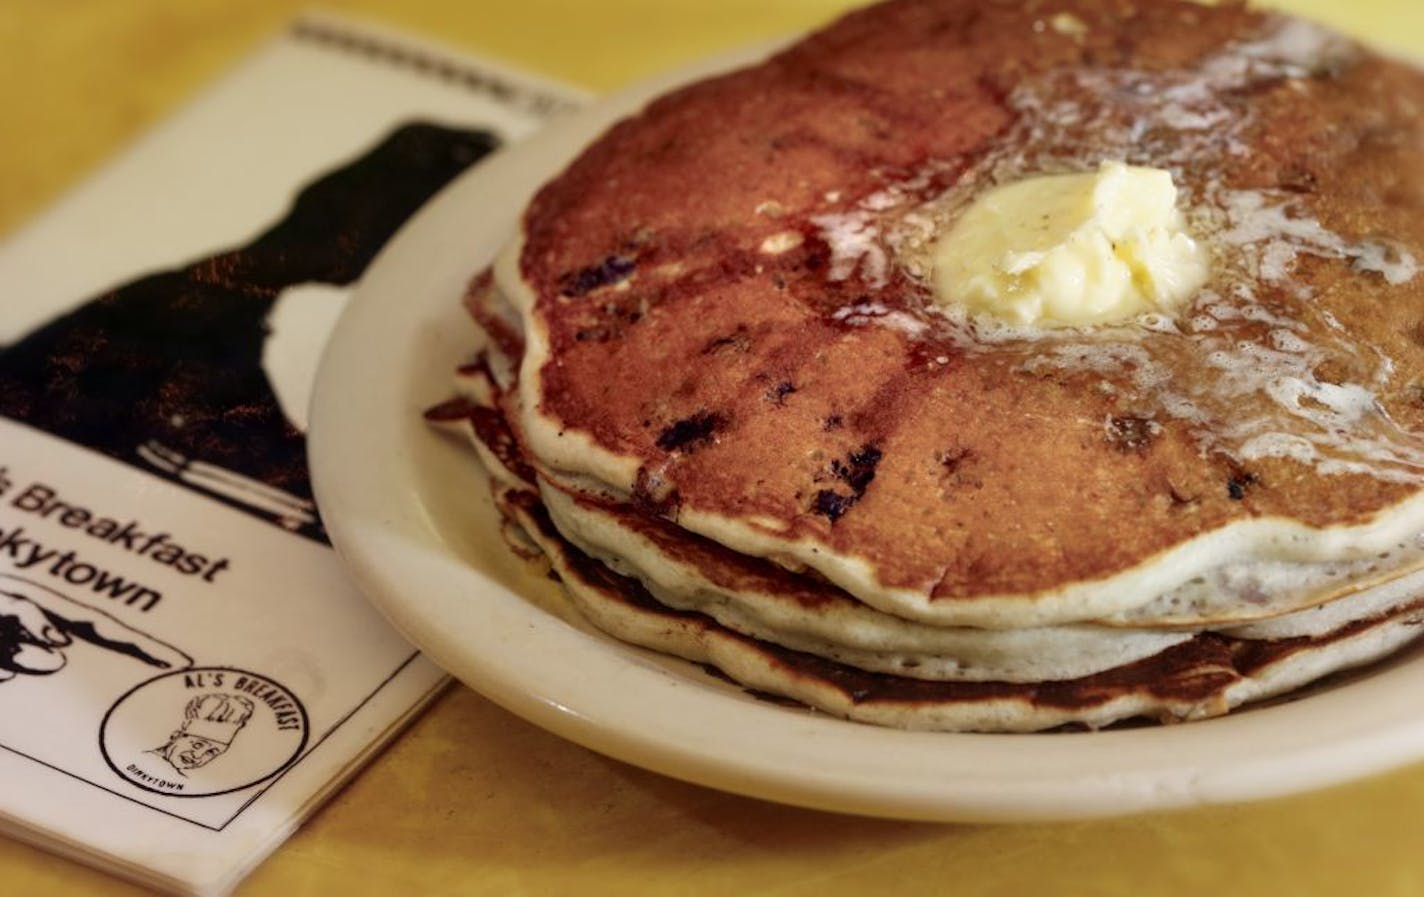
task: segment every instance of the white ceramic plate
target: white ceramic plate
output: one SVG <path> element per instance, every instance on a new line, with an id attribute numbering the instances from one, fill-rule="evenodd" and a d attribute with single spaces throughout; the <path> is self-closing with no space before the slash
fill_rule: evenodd
<path id="1" fill-rule="evenodd" d="M 421 211 L 377 259 L 329 343 L 314 392 L 311 458 L 318 499 L 335 544 L 369 597 L 411 641 L 462 681 L 522 717 L 589 748 L 675 777 L 777 801 L 870 815 L 939 820 L 1004 820 L 1085 817 L 1276 795 L 1345 780 L 1424 756 L 1424 654 L 1418 652 L 1350 683 L 1293 702 L 1188 725 L 1080 734 L 988 735 L 901 732 L 857 724 L 761 702 L 689 665 L 624 645 L 593 631 L 561 604 L 558 589 L 512 557 L 499 535 L 497 517 L 472 452 L 425 427 L 420 412 L 449 394 L 450 372 L 475 346 L 475 333 L 458 304 L 469 277 L 493 259 L 532 192 L 607 124 L 678 81 L 747 60 L 745 53 L 649 84 L 612 98 L 477 166 Z"/>

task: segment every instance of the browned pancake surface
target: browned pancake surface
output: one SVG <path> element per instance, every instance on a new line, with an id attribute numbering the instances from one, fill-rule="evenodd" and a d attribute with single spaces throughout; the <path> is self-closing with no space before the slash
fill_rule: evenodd
<path id="1" fill-rule="evenodd" d="M 894 3 L 857 13 L 762 66 L 684 88 L 616 127 L 538 195 L 526 216 L 522 274 L 536 294 L 535 316 L 550 342 L 538 412 L 643 465 L 644 501 L 672 517 L 681 507 L 744 521 L 775 521 L 779 538 L 820 540 L 830 551 L 871 562 L 882 584 L 945 598 L 1029 592 L 1111 575 L 1234 520 L 1275 514 L 1320 527 L 1358 523 L 1416 493 L 1418 482 L 1349 472 L 1325 476 L 1288 458 L 1238 459 L 1203 447 L 1199 428 L 1157 414 L 1151 397 L 1094 373 L 1033 369 L 1034 345 L 971 351 L 941 328 L 922 284 L 891 261 L 884 277 L 832 277 L 833 251 L 812 219 L 849 211 L 888 183 L 912 183 L 925 199 L 946 190 L 1022 121 L 1005 98 L 1024 79 L 1087 68 L 1156 71 L 1196 64 L 1225 45 L 1253 40 L 1270 22 L 1253 11 L 1171 2 L 1068 2 L 1045 6 L 942 0 Z M 1408 67 L 1358 52 L 1345 64 L 1258 83 L 1223 100 L 1244 117 L 1251 153 L 1202 158 L 1184 176 L 1284 194 L 1324 226 L 1355 241 L 1379 236 L 1395 250 L 1423 258 L 1424 78 Z M 1313 374 L 1324 384 L 1367 380 L 1366 360 L 1388 358 L 1393 372 L 1378 391 L 1391 428 L 1408 441 L 1424 422 L 1424 277 L 1393 284 L 1344 258 L 1305 256 L 1294 270 L 1310 301 L 1262 287 L 1260 301 L 1319 333 L 1344 333 Z M 1144 334 L 1140 340 L 1162 359 L 1182 361 L 1187 378 L 1203 376 L 1179 338 Z M 1140 165 L 1172 149 L 1170 136 L 1147 134 L 1131 149 Z M 1080 36 L 1044 27 L 1047 15 L 1070 11 L 1088 27 Z M 799 233 L 802 243 L 778 255 L 760 251 L 767 236 Z M 925 325 L 919 332 L 869 321 L 902 312 Z M 1266 340 L 1267 324 L 1236 324 L 1242 339 Z"/>

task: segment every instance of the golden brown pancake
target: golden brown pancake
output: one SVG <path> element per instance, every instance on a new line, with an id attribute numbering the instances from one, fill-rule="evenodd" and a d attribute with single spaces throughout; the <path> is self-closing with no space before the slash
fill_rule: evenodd
<path id="1" fill-rule="evenodd" d="M 501 409 L 501 390 L 483 361 L 458 371 L 459 397 L 428 410 L 430 422 L 469 438 L 492 476 L 498 506 L 515 527 L 513 546 L 523 554 L 530 544 L 547 557 L 579 608 L 593 624 L 619 639 L 712 665 L 747 686 L 851 718 L 919 728 L 1034 730 L 1069 723 L 1098 726 L 1135 716 L 1180 719 L 1217 715 L 1240 703 L 1256 701 L 1383 655 L 1414 638 L 1424 613 L 1424 574 L 1414 573 L 1321 606 L 1245 626 L 1163 633 L 1078 625 L 1016 630 L 981 630 L 935 627 L 882 615 L 815 577 L 795 575 L 757 558 L 742 556 L 612 500 L 566 495 L 531 466 Z M 635 538 L 617 541 L 621 554 L 589 549 L 589 521 L 568 516 L 574 506 Z M 863 693 L 875 700 L 845 699 Z"/>
<path id="2" fill-rule="evenodd" d="M 524 354 L 517 411 L 532 455 L 554 471 L 608 487 L 732 549 L 815 570 L 871 605 L 928 622 L 1021 627 L 1122 613 L 1230 558 L 1330 560 L 1380 551 L 1423 530 L 1424 286 L 1415 261 L 1423 253 L 1424 79 L 1418 71 L 1299 21 L 1243 9 L 1181 2 L 1028 4 L 922 0 L 883 4 L 851 15 L 759 66 L 680 89 L 609 131 L 541 191 L 526 213 L 517 263 L 497 279 L 520 313 Z M 1212 280 L 1179 315 L 1117 327 L 1006 337 L 945 313 L 931 302 L 922 244 L 968 200 L 993 184 L 1042 173 L 1088 170 L 1107 158 L 1172 170 L 1194 226 L 1215 255 Z"/>
<path id="3" fill-rule="evenodd" d="M 1417 261 L 1424 252 L 1424 74 L 1311 24 L 1234 5 L 1213 8 L 1185 2 L 894 0 L 850 15 L 757 66 L 676 90 L 608 131 L 538 193 L 495 271 L 476 277 L 466 304 L 489 344 L 458 379 L 461 396 L 427 415 L 472 437 L 518 550 L 542 552 L 588 619 L 613 637 L 713 666 L 738 683 L 847 718 L 910 728 L 1023 731 L 1145 717 L 1171 721 L 1217 715 L 1400 650 L 1424 625 L 1424 282 Z M 1211 277 L 1183 307 L 1108 326 L 1025 329 L 970 314 L 932 291 L 933 242 L 986 190 L 1038 175 L 1091 171 L 1107 160 L 1170 171 L 1191 231 L 1210 249 Z"/>

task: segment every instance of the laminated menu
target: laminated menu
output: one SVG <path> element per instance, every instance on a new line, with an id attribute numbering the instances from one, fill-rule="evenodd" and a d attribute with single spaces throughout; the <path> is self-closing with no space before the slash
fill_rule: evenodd
<path id="1" fill-rule="evenodd" d="M 363 271 L 406 218 L 462 172 L 580 101 L 569 88 L 376 28 L 329 17 L 309 17 L 296 24 L 0 247 L 0 281 L 6 292 L 0 335 L 0 831 L 165 890 L 208 895 L 227 891 L 425 704 L 445 678 L 365 603 L 338 563 L 312 495 L 304 454 L 307 402 L 322 343 Z"/>

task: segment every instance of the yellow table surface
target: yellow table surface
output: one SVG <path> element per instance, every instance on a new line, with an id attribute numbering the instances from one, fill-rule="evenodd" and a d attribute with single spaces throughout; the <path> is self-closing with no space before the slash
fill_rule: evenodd
<path id="1" fill-rule="evenodd" d="M 1370 897 L 1424 894 L 1424 764 L 1316 793 L 1263 802 L 1101 821 L 1022 825 L 940 825 L 857 819 L 780 806 L 689 785 L 598 756 L 525 723 L 466 689 L 455 687 L 241 885 L 239 895 L 444 893 L 474 895 L 677 893 L 811 895 L 886 893 L 1161 895 L 1301 895 L 1347 893 Z M 307 4 L 289 0 L 0 0 L 0 235 L 11 231 L 277 30 Z M 697 56 L 816 24 L 852 3 L 836 0 L 327 0 L 325 8 L 350 12 L 603 91 Z M 1287 5 L 1402 52 L 1424 55 L 1424 3 L 1419 0 L 1282 0 Z M 131 894 L 141 890 L 28 846 L 0 839 L 0 887 L 9 895 Z"/>

